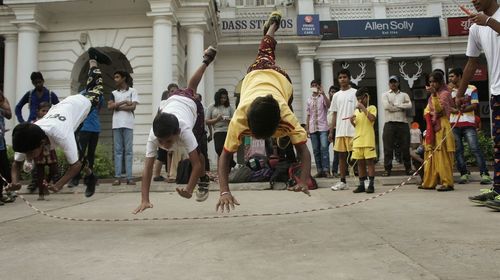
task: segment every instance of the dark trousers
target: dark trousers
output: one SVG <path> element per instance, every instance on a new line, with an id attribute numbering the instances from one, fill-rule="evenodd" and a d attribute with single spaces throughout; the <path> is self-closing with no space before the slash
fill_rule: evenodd
<path id="1" fill-rule="evenodd" d="M 11 180 L 11 168 L 10 163 L 8 159 L 7 152 L 6 148 L 5 150 L 0 150 L 0 173 L 10 184 Z M 1 191 L 0 189 L 0 195 L 1 197 L 3 188 L 8 183 L 5 183 L 2 179 L 0 185 L 2 189 Z"/>
<path id="2" fill-rule="evenodd" d="M 227 132 L 215 132 L 213 136 L 214 140 L 214 147 L 216 152 L 219 157 L 222 153 L 226 137 L 227 137 Z M 236 164 L 236 162 L 231 157 L 230 166 L 231 168 L 235 166 Z"/>
<path id="3" fill-rule="evenodd" d="M 409 127 L 408 123 L 400 122 L 388 122 L 384 124 L 383 134 L 384 156 L 384 166 L 385 170 L 390 171 L 392 170 L 392 163 L 395 145 L 398 144 L 401 154 L 404 165 L 406 170 L 411 170 L 411 164 L 409 151 L 410 143 L 410 134 Z"/>
<path id="4" fill-rule="evenodd" d="M 95 153 L 99 137 L 99 132 L 78 131 L 76 134 L 79 148 L 81 154 L 80 157 L 83 158 L 85 154 L 89 169 L 93 170 L 95 159 Z M 79 172 L 79 174 L 72 179 L 74 180 L 80 180 L 81 176 Z"/>
<path id="5" fill-rule="evenodd" d="M 492 121 L 493 125 L 492 134 L 494 141 L 494 185 L 493 185 L 495 192 L 500 193 L 500 96 L 492 96 L 490 102 L 492 113 Z"/>
<path id="6" fill-rule="evenodd" d="M 205 171 L 210 171 L 210 166 L 208 156 L 208 149 L 207 144 L 208 146 L 208 140 L 207 135 L 208 134 L 204 133 L 198 143 L 199 151 L 205 158 Z"/>

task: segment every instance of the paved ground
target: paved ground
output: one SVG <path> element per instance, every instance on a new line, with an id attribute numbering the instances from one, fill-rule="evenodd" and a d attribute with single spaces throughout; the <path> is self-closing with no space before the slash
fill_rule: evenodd
<path id="1" fill-rule="evenodd" d="M 340 209 L 289 216 L 275 216 L 206 220 L 104 223 L 60 221 L 37 215 L 21 201 L 0 207 L 0 249 L 1 279 L 298 279 L 500 279 L 500 248 L 499 235 L 500 213 L 470 204 L 465 197 L 477 193 L 481 185 L 475 183 L 457 186 L 456 192 L 445 193 L 418 190 L 412 185 L 366 203 Z M 110 193 L 100 192 L 90 199 L 85 199 L 78 188 L 76 193 L 51 195 L 49 201 L 37 202 L 35 195 L 26 195 L 35 205 L 56 215 L 91 218 L 127 218 L 140 201 L 140 193 L 120 192 Z M 285 191 L 234 191 L 241 204 L 235 212 L 241 214 L 283 212 L 331 206 L 369 196 L 365 194 L 354 195 L 351 191 L 333 192 L 326 188 L 313 191 L 312 197 Z M 202 203 L 183 199 L 171 192 L 156 192 L 151 194 L 154 207 L 140 217 L 192 217 L 213 215 L 218 192 L 211 192 L 209 199 Z M 389 189 L 399 178 L 380 179 L 377 193 Z M 101 184 L 100 191 L 111 187 Z M 320 185 L 329 185 L 325 180 Z"/>

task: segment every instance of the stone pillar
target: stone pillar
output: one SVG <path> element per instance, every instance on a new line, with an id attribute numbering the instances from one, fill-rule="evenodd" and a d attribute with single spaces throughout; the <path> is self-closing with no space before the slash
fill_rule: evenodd
<path id="1" fill-rule="evenodd" d="M 17 52 L 18 44 L 17 39 L 17 35 L 14 34 L 4 35 L 5 41 L 5 58 L 4 63 L 6 67 L 4 67 L 4 95 L 8 100 L 10 104 L 13 115 L 12 119 L 10 120 L 5 119 L 6 123 L 6 128 L 12 129 L 16 123 L 16 119 L 14 111 L 16 105 L 18 101 L 16 93 L 16 86 Z M 11 133 L 5 134 L 5 139 L 7 143 L 11 143 Z"/>
<path id="2" fill-rule="evenodd" d="M 202 63 L 203 59 L 204 43 L 204 31 L 202 27 L 194 25 L 195 26 L 188 26 L 187 29 L 187 78 L 189 82 L 189 80 Z M 205 86 L 205 74 L 198 86 L 197 91 L 199 93 L 206 97 Z M 206 101 L 204 97 L 204 105 Z"/>
<path id="3" fill-rule="evenodd" d="M 18 30 L 17 61 L 16 90 L 17 98 L 13 103 L 15 104 L 27 91 L 33 88 L 30 78 L 31 73 L 34 71 L 38 71 L 38 55 L 39 33 L 39 26 L 31 23 L 18 23 Z"/>
<path id="4" fill-rule="evenodd" d="M 333 60 L 329 59 L 330 60 L 322 60 L 320 61 L 321 65 L 321 82 L 323 89 L 327 95 L 328 97 L 328 92 L 330 87 L 334 84 L 333 71 Z"/>
<path id="5" fill-rule="evenodd" d="M 308 98 L 311 94 L 310 87 L 310 83 L 314 78 L 314 61 L 312 56 L 304 56 L 300 58 L 301 75 L 302 105 L 301 110 L 302 108 L 302 118 L 300 119 L 301 123 L 305 123 L 307 118 L 307 102 Z"/>
<path id="6" fill-rule="evenodd" d="M 382 99 L 383 94 L 389 90 L 389 63 L 390 57 L 376 57 L 375 60 L 376 71 L 377 93 L 377 108 L 378 114 L 377 114 L 379 137 L 378 136 L 379 151 L 378 155 L 381 163 L 384 157 L 383 140 L 382 136 L 383 134 L 383 129 L 385 122 L 385 111 L 383 106 Z"/>
<path id="7" fill-rule="evenodd" d="M 168 84 L 173 82 L 172 71 L 172 23 L 168 16 L 162 15 L 155 15 L 153 22 L 153 73 L 152 82 L 153 86 L 152 101 L 152 116 L 156 115 L 157 109 L 161 100 L 161 95 L 167 88 Z"/>
<path id="8" fill-rule="evenodd" d="M 432 70 L 439 69 L 443 70 L 445 73 L 445 79 L 446 81 L 447 70 L 445 64 L 445 56 L 441 56 L 431 55 L 431 58 Z"/>
<path id="9" fill-rule="evenodd" d="M 203 103 L 206 109 L 210 104 L 214 103 L 214 95 L 216 90 L 215 88 L 214 67 L 214 63 L 216 62 L 212 62 L 207 68 L 205 74 L 204 73 L 205 81 L 205 91 L 203 94 Z"/>

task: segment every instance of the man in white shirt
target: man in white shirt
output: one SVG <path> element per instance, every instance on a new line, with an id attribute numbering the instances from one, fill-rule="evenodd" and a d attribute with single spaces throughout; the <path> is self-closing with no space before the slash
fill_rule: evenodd
<path id="1" fill-rule="evenodd" d="M 133 145 L 134 111 L 139 102 L 138 93 L 132 86 L 133 82 L 129 73 L 125 71 L 116 71 L 114 74 L 114 79 L 117 89 L 112 92 L 111 100 L 108 103 L 108 109 L 113 110 L 112 126 L 114 147 L 115 180 L 111 185 L 116 186 L 121 184 L 121 180 L 123 157 L 125 154 L 125 161 L 126 179 L 127 185 L 135 185 L 132 174 L 133 152 Z"/>
<path id="2" fill-rule="evenodd" d="M 329 111 L 333 112 L 332 117 L 332 128 L 329 133 L 329 141 L 334 143 L 334 151 L 339 154 L 339 170 L 341 180 L 330 188 L 334 191 L 348 189 L 348 186 L 346 182 L 347 162 L 348 153 L 352 152 L 352 141 L 355 134 L 355 130 L 350 121 L 358 103 L 356 96 L 356 90 L 350 86 L 350 73 L 347 69 L 343 69 L 336 75 L 340 86 L 340 90 L 334 94 Z M 335 135 L 335 139 L 333 139 L 333 130 L 336 130 Z"/>
<path id="3" fill-rule="evenodd" d="M 478 66 L 478 59 L 482 51 L 484 52 L 488 65 L 489 78 L 491 99 L 490 103 L 492 110 L 492 121 L 493 125 L 492 134 L 494 138 L 494 179 L 493 188 L 489 191 L 476 196 L 468 197 L 473 202 L 481 204 L 500 211 L 500 110 L 500 15 L 499 6 L 496 0 L 483 0 L 481 1 L 472 1 L 475 8 L 479 13 L 470 16 L 471 20 L 474 24 L 469 28 L 469 36 L 466 54 L 469 58 L 464 70 L 460 86 L 457 92 L 456 97 L 457 107 L 460 108 L 465 91 Z"/>
<path id="4" fill-rule="evenodd" d="M 12 185 L 7 189 L 14 190 L 18 190 L 21 186 L 18 182 L 18 174 L 21 163 L 25 160 L 31 162 L 43 152 L 44 145 L 49 144 L 54 147 L 59 147 L 64 151 L 69 167 L 65 174 L 52 186 L 48 189 L 57 192 L 76 175 L 82 170 L 83 166 L 81 159 L 84 155 L 79 155 L 74 133 L 87 116 L 91 109 L 98 106 L 99 100 L 103 93 L 103 83 L 101 73 L 97 63 L 106 64 L 112 63 L 108 56 L 94 48 L 90 48 L 88 52 L 90 59 L 89 79 L 88 79 L 85 93 L 67 97 L 61 102 L 53 106 L 43 118 L 34 123 L 25 123 L 17 125 L 14 129 L 12 136 L 13 148 L 15 152 L 15 165 L 12 169 Z M 90 169 L 84 180 L 87 186 L 85 194 L 88 198 L 94 194 L 97 179 Z"/>
<path id="5" fill-rule="evenodd" d="M 383 176 L 391 176 L 392 164 L 395 144 L 398 144 L 407 175 L 411 175 L 411 160 L 409 151 L 410 145 L 410 134 L 409 125 L 407 121 L 406 110 L 412 108 L 412 104 L 411 100 L 407 94 L 399 90 L 399 76 L 391 76 L 389 79 L 389 91 L 383 94 L 382 100 L 385 116 L 385 122 L 383 130 L 384 162 L 384 167 L 385 171 Z"/>
<path id="6" fill-rule="evenodd" d="M 216 55 L 216 49 L 211 46 L 205 50 L 202 64 L 189 80 L 188 88 L 184 89 L 179 89 L 170 95 L 168 99 L 161 101 L 159 111 L 154 120 L 146 146 L 146 155 L 142 177 L 142 195 L 141 204 L 132 212 L 136 214 L 153 207 L 149 199 L 149 192 L 152 176 L 153 165 L 157 154 L 158 147 L 168 150 L 179 147 L 185 148 L 189 157 L 192 169 L 188 183 L 186 187 L 176 189 L 179 194 L 185 198 L 191 198 L 195 187 L 199 179 L 198 187 L 196 191 L 196 200 L 200 202 L 208 199 L 208 187 L 209 179 L 205 172 L 204 165 L 205 158 L 200 150 L 200 145 L 202 138 L 205 133 L 205 120 L 203 107 L 199 99 L 195 97 L 197 87 L 202 78 L 205 71 Z"/>

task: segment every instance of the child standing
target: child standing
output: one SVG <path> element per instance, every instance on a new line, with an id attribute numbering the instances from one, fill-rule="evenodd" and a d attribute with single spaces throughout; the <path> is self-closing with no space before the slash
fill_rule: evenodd
<path id="1" fill-rule="evenodd" d="M 41 154 L 34 158 L 34 160 L 36 171 L 36 180 L 35 178 L 36 186 L 39 191 L 39 195 L 38 200 L 44 200 L 44 196 L 49 194 L 48 189 L 48 183 L 52 182 L 56 183 L 58 175 L 57 162 L 57 157 L 55 149 L 51 147 L 50 143 L 45 143 L 43 150 Z M 37 110 L 37 118 L 35 122 L 41 119 L 46 115 L 50 108 L 51 104 L 47 102 L 41 102 Z M 48 166 L 49 170 L 48 176 L 46 176 L 45 167 Z"/>
<path id="2" fill-rule="evenodd" d="M 350 119 L 351 123 L 355 128 L 355 135 L 353 139 L 353 147 L 352 158 L 358 161 L 359 185 L 356 189 L 353 190 L 354 193 L 359 193 L 363 192 L 370 193 L 374 193 L 374 186 L 375 166 L 374 161 L 377 156 L 375 148 L 375 132 L 373 126 L 375 122 L 377 113 L 377 108 L 372 105 L 368 105 L 369 101 L 369 93 L 367 88 L 364 87 L 356 91 L 357 105 L 354 114 Z M 369 186 L 365 189 L 365 185 L 364 183 L 367 178 L 367 169 L 368 169 Z"/>

